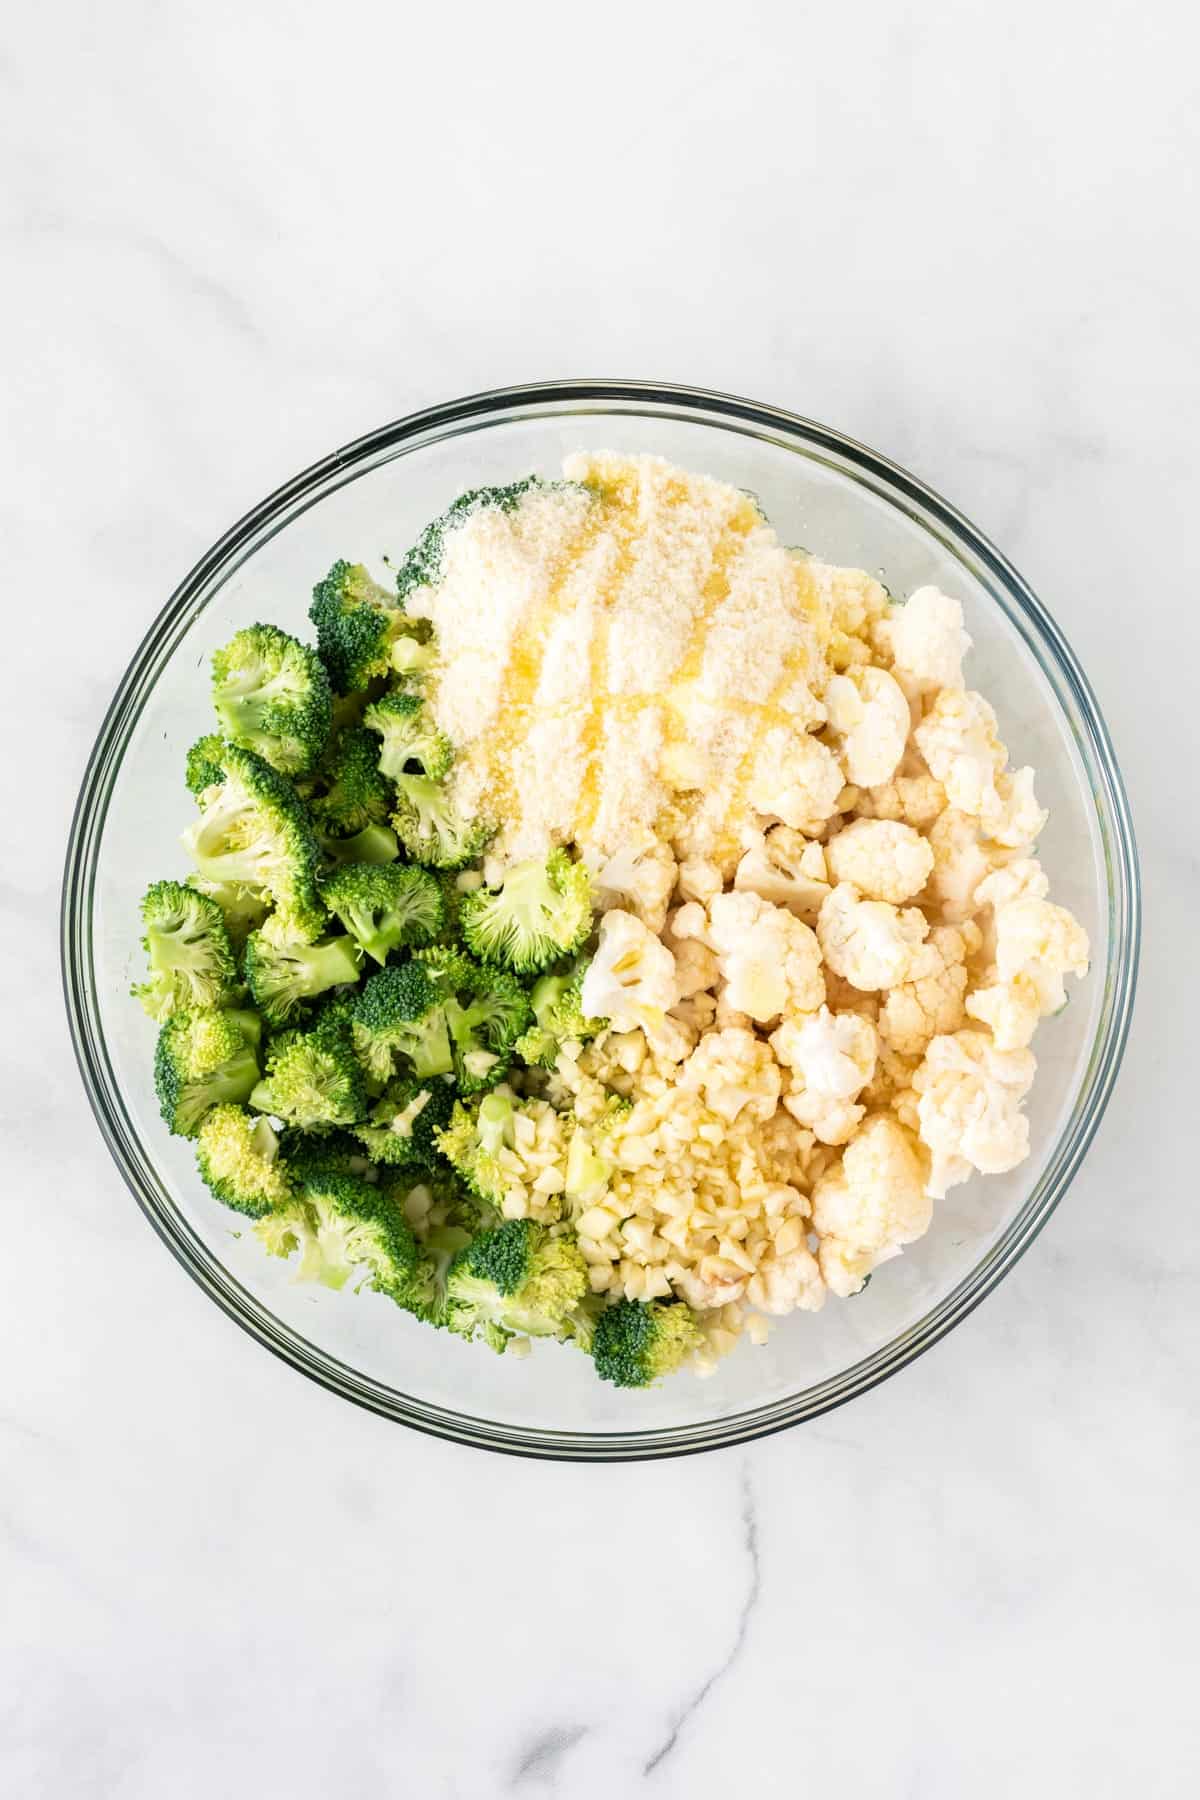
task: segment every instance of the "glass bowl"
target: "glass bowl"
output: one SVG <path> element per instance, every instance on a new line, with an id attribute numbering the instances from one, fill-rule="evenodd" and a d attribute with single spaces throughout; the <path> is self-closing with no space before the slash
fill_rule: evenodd
<path id="1" fill-rule="evenodd" d="M 1139 908 L 1136 856 L 1127 805 L 1108 734 L 1086 679 L 1052 618 L 1010 565 L 965 519 L 906 472 L 826 427 L 732 397 L 653 384 L 583 381 L 535 385 L 465 398 L 393 423 L 335 452 L 285 485 L 240 521 L 199 561 L 154 622 L 114 696 L 86 770 L 71 832 L 64 883 L 62 934 L 66 999 L 78 1063 L 101 1129 L 123 1177 L 160 1236 L 201 1286 L 249 1333 L 315 1381 L 394 1420 L 459 1442 L 530 1455 L 595 1460 L 661 1456 L 727 1446 L 815 1417 L 896 1372 L 957 1325 L 1017 1261 L 1061 1198 L 1096 1129 L 1121 1061 L 1135 985 Z M 628 1393 L 598 1383 L 586 1358 L 556 1344 L 537 1345 L 528 1360 L 501 1358 L 419 1325 L 382 1297 L 300 1286 L 199 1183 L 190 1145 L 165 1133 L 151 1087 L 154 1027 L 128 995 L 141 966 L 136 905 L 149 880 L 186 871 L 178 839 L 190 811 L 182 777 L 185 748 L 209 726 L 208 654 L 245 622 L 264 616 L 304 635 L 310 588 L 336 558 L 395 558 L 460 489 L 557 470 L 565 453 L 583 447 L 652 452 L 754 491 L 783 540 L 873 571 L 899 596 L 930 581 L 961 597 L 975 644 L 969 677 L 993 702 L 1016 763 L 1032 763 L 1051 818 L 1040 847 L 1055 897 L 1078 914 L 1092 938 L 1092 972 L 1038 1037 L 1039 1075 L 1028 1104 L 1033 1154 L 1011 1175 L 972 1180 L 938 1205 L 930 1233 L 883 1269 L 860 1297 L 778 1321 L 765 1348 L 742 1343 L 708 1381 L 681 1374 L 654 1390 Z"/>

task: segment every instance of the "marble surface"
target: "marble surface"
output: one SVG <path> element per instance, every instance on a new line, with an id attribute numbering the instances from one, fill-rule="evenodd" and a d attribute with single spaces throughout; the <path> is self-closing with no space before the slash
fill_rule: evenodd
<path id="1" fill-rule="evenodd" d="M 1192 772 L 1196 753 L 1198 408 L 1195 15 L 1178 5 L 872 3 L 817 12 L 747 0 L 728 21 L 682 6 L 425 8 L 68 2 L 22 12 L 0 60 L 5 428 L 0 454 L 4 562 L 3 859 L 0 1338 L 0 1793 L 49 1800 L 414 1794 L 434 1800 L 837 1791 L 866 1797 L 1189 1796 L 1200 1789 L 1195 1496 L 1199 1483 L 1195 1068 L 1197 870 Z M 598 1470 L 489 1459 L 405 1433 L 319 1392 L 240 1334 L 166 1256 L 111 1169 L 76 1079 L 57 996 L 55 910 L 68 809 L 108 696 L 163 596 L 232 517 L 331 446 L 428 401 L 529 377 L 602 373 L 671 378 L 744 392 L 832 422 L 915 468 L 998 540 L 1046 598 L 1093 676 L 1126 772 L 1141 841 L 1149 919 L 1140 1006 L 1117 1095 L 1080 1177 L 1034 1251 L 964 1327 L 899 1379 L 809 1428 L 712 1458 Z"/>

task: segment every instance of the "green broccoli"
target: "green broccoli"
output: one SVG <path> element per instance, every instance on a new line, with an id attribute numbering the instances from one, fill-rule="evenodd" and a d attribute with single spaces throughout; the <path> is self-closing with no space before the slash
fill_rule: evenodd
<path id="1" fill-rule="evenodd" d="M 434 1077 L 426 1081 L 399 1081 L 390 1083 L 371 1110 L 369 1123 L 355 1127 L 355 1135 L 373 1161 L 390 1166 L 435 1166 L 442 1161 L 437 1146 L 437 1134 L 449 1124 L 455 1103 L 455 1087 L 447 1077 Z"/>
<path id="2" fill-rule="evenodd" d="M 245 979 L 255 1004 L 270 1026 L 292 1024 L 304 1009 L 305 1003 L 332 988 L 357 983 L 361 954 L 355 941 L 345 934 L 309 944 L 282 939 L 269 921 L 266 927 L 248 936 L 243 961 Z"/>
<path id="3" fill-rule="evenodd" d="M 467 820 L 460 815 L 443 784 L 425 775 L 403 773 L 396 780 L 397 795 L 392 823 L 401 842 L 415 862 L 441 869 L 457 869 L 479 855 L 494 832 L 494 827 L 482 820 Z"/>
<path id="4" fill-rule="evenodd" d="M 398 968 L 385 968 L 368 979 L 355 998 L 352 1011 L 354 1047 L 370 1079 L 382 1087 L 393 1077 L 398 1055 L 411 1065 L 411 1073 L 420 1079 L 452 1073 L 454 1063 L 443 1006 L 445 988 L 421 961 L 414 960 Z"/>
<path id="5" fill-rule="evenodd" d="M 369 864 L 375 866 L 385 866 L 396 861 L 400 853 L 400 846 L 395 834 L 387 825 L 371 824 L 351 837 L 342 839 L 320 835 L 318 841 L 321 858 L 325 864 L 336 868 L 349 864 Z"/>
<path id="6" fill-rule="evenodd" d="M 508 1071 L 515 1043 L 530 1022 L 529 998 L 517 980 L 506 971 L 473 965 L 463 956 L 464 969 L 457 976 L 443 1005 L 459 1084 L 465 1096 L 492 1087 Z M 421 960 L 437 951 L 417 953 Z"/>
<path id="7" fill-rule="evenodd" d="M 151 979 L 130 990 L 151 1017 L 161 1022 L 177 1009 L 195 1007 L 217 1007 L 229 1004 L 235 996 L 237 973 L 233 949 L 223 915 L 217 902 L 180 883 L 166 880 L 153 883 L 143 898 L 140 911 L 146 929 L 142 942 L 149 959 Z"/>
<path id="8" fill-rule="evenodd" d="M 252 1118 L 240 1105 L 222 1104 L 210 1109 L 201 1121 L 197 1137 L 197 1159 L 200 1175 L 215 1197 L 227 1206 L 257 1219 L 273 1208 L 285 1206 L 292 1199 L 293 1189 L 288 1167 L 279 1154 L 279 1140 L 265 1117 Z"/>
<path id="9" fill-rule="evenodd" d="M 193 1138 L 209 1108 L 225 1103 L 240 1105 L 248 1098 L 260 1076 L 256 1052 L 261 1027 L 254 1014 L 211 1007 L 174 1012 L 163 1025 L 157 1041 L 154 1070 L 155 1087 L 162 1115 L 172 1133 Z"/>
<path id="10" fill-rule="evenodd" d="M 445 1224 L 429 1229 L 419 1241 L 419 1257 L 405 1302 L 406 1309 L 424 1322 L 440 1328 L 447 1324 L 447 1279 L 456 1256 L 472 1242 L 472 1232 L 461 1225 Z"/>
<path id="11" fill-rule="evenodd" d="M 213 699 L 218 718 L 227 739 L 255 752 L 283 774 L 302 774 L 313 768 L 326 744 L 331 724 L 331 695 L 328 675 L 316 652 L 273 625 L 258 623 L 244 628 L 213 655 Z"/>
<path id="12" fill-rule="evenodd" d="M 258 890 L 240 883 L 209 881 L 194 873 L 187 877 L 185 885 L 189 889 L 214 901 L 219 907 L 234 950 L 238 951 L 243 947 L 248 933 L 263 923 L 270 911 L 270 900 Z"/>
<path id="13" fill-rule="evenodd" d="M 593 1037 L 605 1026 L 606 1020 L 584 1016 L 581 1000 L 582 985 L 589 959 L 579 958 L 566 973 L 544 974 L 533 986 L 530 997 L 534 1023 L 515 1044 L 515 1052 L 528 1066 L 553 1068 L 564 1041 L 584 1042 Z"/>
<path id="14" fill-rule="evenodd" d="M 393 950 L 430 943 L 441 931 L 445 916 L 445 901 L 437 880 L 427 871 L 409 866 L 345 864 L 323 880 L 320 890 L 323 901 L 333 911 L 366 955 L 382 966 Z"/>
<path id="15" fill-rule="evenodd" d="M 269 894 L 298 937 L 316 938 L 326 918 L 316 887 L 317 847 L 302 804 L 287 780 L 252 750 L 227 744 L 223 782 L 211 792 L 206 805 L 182 839 L 197 865 L 197 872 L 206 882 L 235 883 Z"/>
<path id="16" fill-rule="evenodd" d="M 336 1010 L 327 1010 L 308 1031 L 293 1031 L 280 1034 L 268 1047 L 266 1074 L 249 1095 L 250 1106 L 308 1131 L 353 1124 L 365 1117 L 368 1102 L 362 1075 L 343 1014 Z"/>
<path id="17" fill-rule="evenodd" d="M 470 949 L 486 961 L 503 964 L 523 974 L 540 971 L 579 948 L 590 932 L 592 920 L 589 874 L 584 864 L 573 862 L 565 850 L 557 848 L 543 862 L 536 858 L 511 867 L 499 890 L 481 889 L 463 898 L 460 915 L 464 937 Z"/>
<path id="18" fill-rule="evenodd" d="M 378 1188 L 356 1176 L 327 1169 L 311 1171 L 303 1183 L 303 1195 L 315 1218 L 314 1240 L 308 1247 L 308 1267 L 302 1258 L 300 1279 L 316 1278 L 331 1286 L 342 1287 L 358 1268 L 370 1271 L 367 1284 L 402 1304 L 418 1266 L 419 1254 L 416 1241 L 398 1206 Z"/>
<path id="19" fill-rule="evenodd" d="M 591 1351 L 599 1377 L 621 1388 L 644 1388 L 677 1368 L 700 1345 L 701 1336 L 694 1314 L 684 1303 L 636 1302 L 623 1299 L 604 1310 L 596 1321 Z"/>
<path id="20" fill-rule="evenodd" d="M 587 1266 L 572 1235 L 552 1232 L 529 1219 L 511 1220 L 479 1235 L 455 1257 L 446 1279 L 446 1323 L 451 1330 L 469 1338 L 480 1332 L 494 1349 L 503 1350 L 510 1334 L 563 1337 L 569 1333 L 568 1315 L 582 1302 L 589 1289 Z"/>
<path id="21" fill-rule="evenodd" d="M 453 759 L 453 750 L 449 740 L 437 729 L 422 699 L 413 692 L 393 691 L 384 695 L 366 710 L 363 723 L 367 730 L 382 739 L 378 754 L 378 769 L 392 782 L 406 773 L 422 774 L 433 780 L 440 780 L 449 772 Z"/>
<path id="22" fill-rule="evenodd" d="M 456 1103 L 448 1126 L 436 1134 L 437 1148 L 463 1179 L 471 1193 L 485 1204 L 501 1210 L 507 1184 L 500 1153 L 514 1150 L 517 1104 L 511 1091 L 502 1087 L 471 1103 Z"/>
<path id="23" fill-rule="evenodd" d="M 297 1183 L 302 1183 L 312 1171 L 347 1173 L 370 1179 L 372 1174 L 371 1162 L 364 1148 L 353 1134 L 357 1127 L 330 1129 L 316 1132 L 289 1125 L 284 1128 L 279 1138 L 280 1154 Z"/>
<path id="24" fill-rule="evenodd" d="M 210 787 L 219 785 L 223 779 L 225 743 L 219 734 L 212 733 L 201 737 L 189 748 L 186 758 L 185 780 L 189 791 L 198 798 Z"/>
<path id="25" fill-rule="evenodd" d="M 368 682 L 391 671 L 410 676 L 420 675 L 433 661 L 434 653 L 428 622 L 408 619 L 396 597 L 374 581 L 363 565 L 339 560 L 314 588 L 309 616 L 317 631 L 319 650 L 335 691 L 342 695 L 365 687 Z"/>
<path id="26" fill-rule="evenodd" d="M 391 805 L 392 789 L 379 768 L 376 735 L 358 725 L 340 732 L 331 742 L 315 774 L 312 793 L 307 796 L 308 809 L 320 833 L 351 838 L 369 826 L 385 824 Z"/>

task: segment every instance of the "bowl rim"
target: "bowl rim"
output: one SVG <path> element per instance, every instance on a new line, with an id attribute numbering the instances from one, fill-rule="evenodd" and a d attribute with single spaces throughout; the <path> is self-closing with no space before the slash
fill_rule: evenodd
<path id="1" fill-rule="evenodd" d="M 432 1436 L 508 1454 L 554 1460 L 631 1461 L 697 1453 L 744 1443 L 819 1417 L 876 1386 L 937 1344 L 994 1289 L 1034 1241 L 1068 1188 L 1100 1124 L 1123 1057 L 1136 991 L 1141 929 L 1140 873 L 1128 802 L 1107 726 L 1087 678 L 1060 628 L 1015 568 L 969 520 L 910 472 L 841 432 L 790 412 L 722 392 L 660 382 L 584 378 L 528 383 L 471 394 L 406 415 L 350 441 L 282 484 L 229 528 L 198 560 L 167 601 L 138 645 L 102 719 L 85 768 L 70 827 L 62 884 L 60 926 L 63 990 L 74 1055 L 99 1130 L 126 1185 L 160 1237 L 200 1287 L 251 1336 L 311 1380 L 366 1409 Z M 1012 620 L 1049 678 L 1059 706 L 1064 684 L 1079 710 L 1087 742 L 1081 749 L 1105 836 L 1110 943 L 1106 1000 L 1092 1043 L 1087 1088 L 1026 1201 L 990 1249 L 926 1315 L 879 1349 L 809 1388 L 726 1418 L 640 1431 L 573 1432 L 490 1421 L 421 1401 L 359 1373 L 285 1325 L 240 1284 L 193 1231 L 164 1188 L 126 1113 L 104 1043 L 95 988 L 90 925 L 99 846 L 125 743 L 164 662 L 196 614 L 196 603 L 217 573 L 230 568 L 273 520 L 281 525 L 306 498 L 315 503 L 331 476 L 351 479 L 356 469 L 429 435 L 506 416 L 586 409 L 588 402 L 712 423 L 713 415 L 798 450 L 822 449 L 883 488 L 893 503 L 899 494 L 972 554 L 1013 604 Z"/>

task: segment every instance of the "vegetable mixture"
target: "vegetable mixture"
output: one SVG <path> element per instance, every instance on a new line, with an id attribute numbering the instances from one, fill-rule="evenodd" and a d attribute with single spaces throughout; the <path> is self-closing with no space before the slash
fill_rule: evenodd
<path id="1" fill-rule="evenodd" d="M 1044 821 L 1029 768 L 1012 770 L 989 703 L 963 683 L 967 637 L 958 600 L 926 586 L 897 604 L 874 578 L 782 546 L 751 496 L 655 458 L 573 456 L 563 478 L 462 494 L 381 584 L 361 565 L 338 561 L 312 592 L 315 649 L 270 624 L 249 624 L 212 657 L 215 728 L 187 753 L 189 876 L 154 883 L 141 904 L 148 977 L 132 990 L 159 1027 L 154 1081 L 167 1129 L 194 1140 L 200 1177 L 301 1280 L 376 1291 L 419 1320 L 512 1356 L 548 1336 L 588 1355 L 601 1379 L 636 1389 L 683 1365 L 707 1374 L 742 1335 L 761 1344 L 771 1317 L 851 1295 L 929 1227 L 934 1203 L 971 1174 L 1009 1171 L 1027 1155 L 1033 1031 L 1088 966 L 1086 933 L 1048 894 L 1033 848 Z"/>

